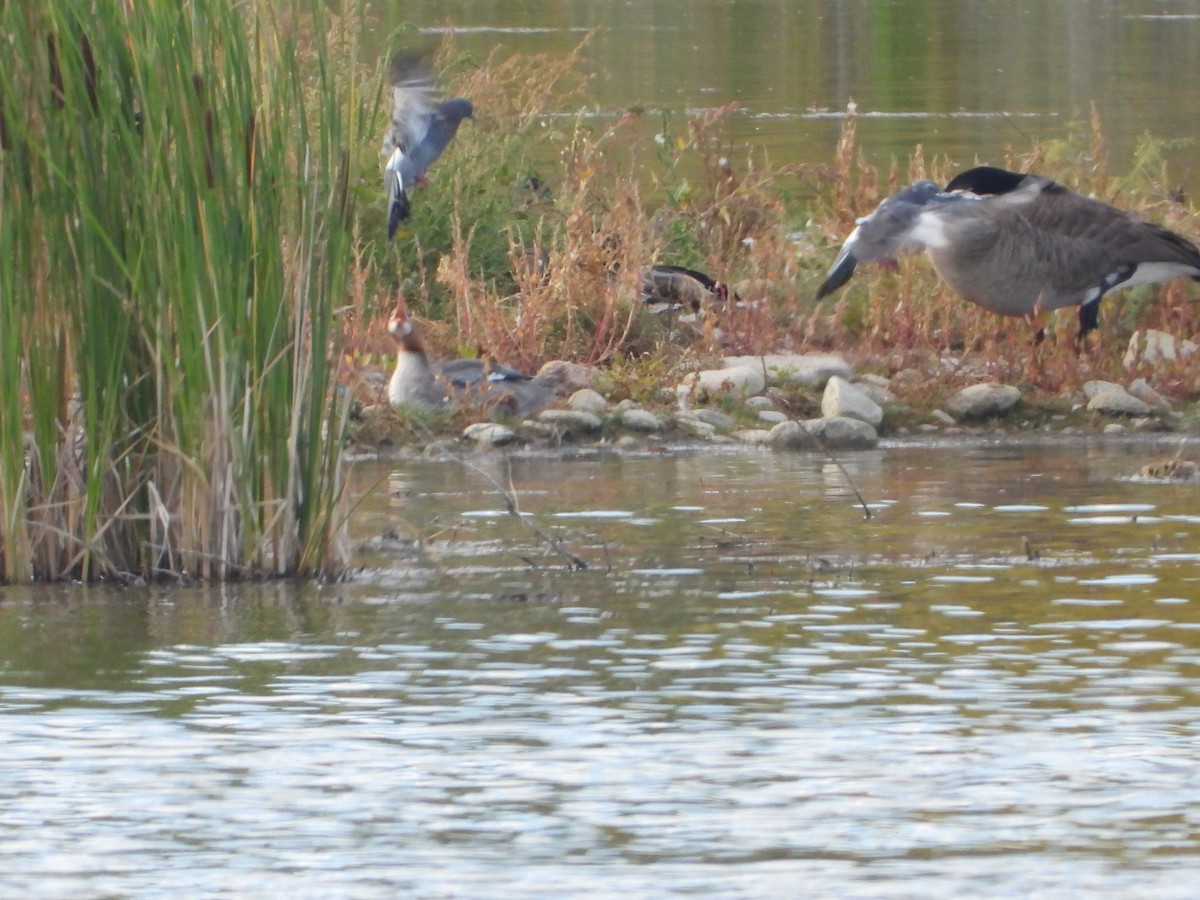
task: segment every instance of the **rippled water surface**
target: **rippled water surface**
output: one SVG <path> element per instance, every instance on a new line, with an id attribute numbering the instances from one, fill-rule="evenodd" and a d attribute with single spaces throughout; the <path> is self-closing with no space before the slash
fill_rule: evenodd
<path id="1" fill-rule="evenodd" d="M 810 454 L 687 453 L 360 463 L 354 474 L 359 571 L 345 584 L 137 590 L 0 589 L 0 889 L 6 896 L 367 896 L 796 896 L 1193 895 L 1200 841 L 1200 634 L 1200 486 L 1134 483 L 1123 477 L 1175 448 L 1086 443 L 919 447 L 846 455 L 843 464 L 875 515 L 867 522 L 839 469 Z M 542 539 L 556 539 L 591 567 L 577 572 Z M 509 514 L 491 478 L 513 488 L 524 519 Z"/>
<path id="2" fill-rule="evenodd" d="M 667 113 L 671 134 L 687 134 L 680 115 L 736 102 L 739 108 L 729 121 L 735 163 L 746 149 L 767 150 L 774 165 L 831 162 L 847 105 L 854 100 L 859 113 L 857 140 L 868 159 L 886 168 L 898 161 L 901 171 L 915 146 L 966 167 L 977 160 L 1002 164 L 1007 147 L 1024 153 L 1032 144 L 1080 134 L 1094 110 L 1101 119 L 1112 170 L 1123 175 L 1138 161 L 1143 178 L 1158 179 L 1157 153 L 1138 155 L 1138 141 L 1151 133 L 1172 165 L 1168 187 L 1182 186 L 1193 196 L 1200 190 L 1195 144 L 1199 102 L 1193 62 L 1200 54 L 1200 0 L 640 0 L 562 0 L 554 4 L 497 2 L 493 0 L 411 0 L 401 5 L 374 1 L 381 42 L 398 21 L 409 21 L 429 35 L 455 30 L 458 48 L 478 59 L 513 53 L 567 52 L 589 36 L 581 56 L 581 69 L 594 73 L 585 108 L 605 119 L 631 108 Z M 1087 140 L 1076 140 L 1074 152 L 1086 150 Z M 563 112 L 576 115 L 581 100 Z"/>

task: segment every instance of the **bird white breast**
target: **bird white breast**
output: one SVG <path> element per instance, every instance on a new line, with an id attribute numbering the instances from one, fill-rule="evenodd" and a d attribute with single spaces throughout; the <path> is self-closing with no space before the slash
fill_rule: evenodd
<path id="1" fill-rule="evenodd" d="M 420 353 L 400 352 L 397 357 L 396 367 L 389 381 L 388 396 L 390 403 L 395 406 L 418 406 L 428 408 L 436 408 L 444 405 L 446 401 L 443 389 L 436 381 L 427 359 Z"/>

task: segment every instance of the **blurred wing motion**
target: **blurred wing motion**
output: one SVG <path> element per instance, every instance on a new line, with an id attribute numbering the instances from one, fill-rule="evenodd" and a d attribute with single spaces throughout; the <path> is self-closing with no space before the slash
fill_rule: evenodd
<path id="1" fill-rule="evenodd" d="M 390 62 L 389 78 L 393 91 L 393 102 L 389 128 L 384 138 L 382 152 L 386 160 L 385 181 L 389 201 L 388 222 L 388 240 L 392 239 L 398 227 L 410 214 L 409 190 L 423 179 L 426 169 L 441 155 L 455 135 L 462 119 L 474 117 L 472 104 L 463 97 L 437 102 L 424 56 L 416 53 L 399 53 Z"/>

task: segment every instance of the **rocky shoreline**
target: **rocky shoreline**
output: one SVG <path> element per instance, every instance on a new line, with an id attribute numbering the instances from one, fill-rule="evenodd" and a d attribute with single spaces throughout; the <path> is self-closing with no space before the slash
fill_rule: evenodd
<path id="1" fill-rule="evenodd" d="M 608 398 L 622 392 L 606 373 L 568 362 L 549 362 L 539 375 L 557 381 L 561 400 L 553 407 L 523 419 L 494 421 L 482 413 L 476 418 L 461 410 L 452 420 L 431 423 L 418 432 L 388 429 L 389 420 L 404 425 L 408 418 L 385 406 L 367 407 L 353 431 L 361 450 L 401 448 L 428 453 L 524 448 L 534 450 L 598 444 L 622 451 L 694 444 L 746 445 L 781 450 L 853 451 L 875 448 L 882 441 L 998 435 L 1157 435 L 1184 439 L 1200 432 L 1200 407 L 1178 407 L 1139 376 L 1124 384 L 1096 380 L 1056 396 L 986 380 L 949 392 L 929 392 L 930 382 L 941 376 L 904 369 L 891 377 L 859 372 L 839 354 L 817 353 L 724 357 L 720 367 L 690 372 L 658 393 L 675 401 L 643 405 L 627 399 L 614 402 Z M 1178 458 L 1147 465 L 1146 477 L 1186 478 L 1195 473 Z M 1178 350 L 1153 333 L 1135 337 L 1143 355 Z M 959 360 L 945 359 L 943 367 L 962 376 Z"/>

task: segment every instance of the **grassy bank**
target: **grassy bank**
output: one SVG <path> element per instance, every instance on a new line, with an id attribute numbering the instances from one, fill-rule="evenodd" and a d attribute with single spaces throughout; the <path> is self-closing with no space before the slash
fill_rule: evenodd
<path id="1" fill-rule="evenodd" d="M 376 86 L 364 87 L 353 67 L 355 30 L 325 18 L 323 3 L 241 4 L 197 0 L 184 4 L 8 4 L 0 7 L 0 27 L 10 58 L 0 75 L 0 343 L 0 575 L 4 580 L 214 577 L 336 573 L 342 564 L 341 404 L 330 349 L 353 254 L 351 168 L 375 123 Z"/>
<path id="2" fill-rule="evenodd" d="M 849 287 L 818 305 L 815 290 L 856 218 L 914 179 L 928 176 L 943 183 L 976 160 L 929 159 L 920 147 L 886 172 L 870 166 L 859 152 L 851 115 L 827 166 L 795 166 L 731 144 L 725 127 L 733 109 L 716 109 L 691 117 L 632 111 L 615 121 L 555 112 L 578 107 L 588 95 L 571 59 L 468 60 L 449 42 L 440 57 L 450 92 L 474 99 L 478 118 L 464 128 L 419 200 L 412 233 L 392 247 L 394 256 L 366 260 L 347 338 L 354 370 L 388 367 L 390 344 L 379 325 L 394 291 L 403 287 L 438 355 L 488 353 L 529 370 L 554 357 L 598 364 L 617 374 L 616 398 L 670 401 L 664 387 L 683 373 L 724 353 L 837 350 L 863 369 L 889 375 L 906 368 L 949 373 L 928 385 L 930 398 L 979 378 L 979 372 L 1055 397 L 1095 378 L 1118 380 L 1145 374 L 1165 395 L 1185 400 L 1197 396 L 1195 368 L 1184 360 L 1130 373 L 1120 363 L 1134 329 L 1156 328 L 1190 339 L 1200 330 L 1188 282 L 1114 292 L 1101 303 L 1101 331 L 1078 353 L 1075 310 L 1058 312 L 1033 366 L 1032 329 L 965 303 L 941 284 L 922 255 L 905 259 L 897 275 L 864 266 Z M 1109 172 L 1100 122 L 1084 117 L 1066 140 L 1022 145 L 990 163 L 1044 174 L 1189 236 L 1200 234 L 1195 208 L 1174 190 L 1157 144 L 1146 137 L 1129 173 Z M 734 287 L 738 301 L 704 310 L 693 325 L 647 311 L 636 304 L 641 269 L 652 261 L 694 267 Z M 365 403 L 379 397 L 377 380 L 355 388 Z M 531 269 L 528 259 L 544 258 L 545 268 Z"/>

